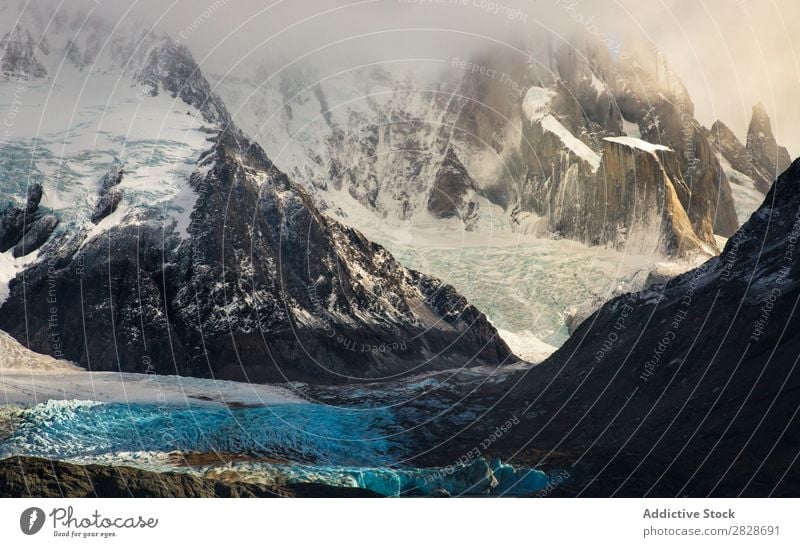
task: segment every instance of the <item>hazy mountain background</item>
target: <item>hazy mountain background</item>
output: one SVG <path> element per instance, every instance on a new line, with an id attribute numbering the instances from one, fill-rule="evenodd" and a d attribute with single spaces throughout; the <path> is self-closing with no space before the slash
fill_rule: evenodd
<path id="1" fill-rule="evenodd" d="M 475 0 L 316 0 L 308 2 L 241 0 L 140 0 L 122 4 L 89 0 L 8 2 L 0 13 L 17 14 L 19 5 L 46 13 L 83 4 L 85 11 L 96 12 L 117 21 L 131 18 L 180 38 L 195 54 L 204 70 L 221 74 L 239 62 L 268 57 L 277 70 L 290 63 L 335 63 L 346 69 L 367 62 L 400 58 L 441 59 L 466 54 L 470 48 L 486 47 L 487 42 L 512 44 L 515 36 L 550 32 L 568 42 L 575 30 L 588 30 L 612 46 L 624 43 L 632 32 L 642 34 L 662 49 L 688 89 L 696 106 L 696 118 L 706 126 L 721 118 L 743 139 L 755 102 L 763 102 L 772 121 L 777 140 L 787 146 L 792 156 L 800 151 L 800 136 L 790 130 L 800 122 L 800 111 L 792 105 L 800 90 L 800 62 L 795 42 L 800 30 L 800 4 L 792 0 L 751 1 L 743 0 L 662 0 L 646 3 L 629 0 L 590 2 L 583 0 L 500 0 L 495 14 L 487 1 Z"/>

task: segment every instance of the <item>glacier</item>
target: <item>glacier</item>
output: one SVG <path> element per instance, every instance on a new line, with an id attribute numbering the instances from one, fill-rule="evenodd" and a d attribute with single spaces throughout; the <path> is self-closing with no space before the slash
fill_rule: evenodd
<path id="1" fill-rule="evenodd" d="M 516 496 L 533 494 L 549 485 L 547 474 L 539 470 L 521 468 L 481 457 L 440 468 L 416 468 L 398 464 L 408 452 L 391 410 L 387 408 L 345 408 L 313 403 L 276 404 L 241 408 L 112 403 L 72 400 L 51 400 L 26 408 L 4 407 L 4 423 L 11 424 L 10 431 L 0 445 L 0 459 L 21 455 L 59 459 L 83 464 L 92 463 L 134 466 L 156 470 L 196 473 L 221 480 L 230 479 L 269 484 L 305 482 L 366 489 L 388 496 L 472 495 Z M 189 467 L 178 463 L 182 454 L 215 454 L 221 464 Z M 224 455 L 236 455 L 224 464 Z"/>
<path id="2" fill-rule="evenodd" d="M 24 197 L 30 184 L 39 183 L 45 188 L 41 208 L 57 215 L 63 226 L 92 229 L 91 238 L 120 223 L 129 213 L 135 222 L 136 208 L 144 206 L 159 212 L 164 226 L 184 235 L 195 200 L 194 192 L 189 188 L 188 180 L 201 153 L 209 147 L 202 117 L 196 109 L 166 95 L 142 97 L 134 86 L 120 85 L 118 77 L 93 74 L 90 86 L 83 90 L 85 76 L 67 69 L 54 83 L 32 82 L 26 84 L 24 104 L 14 106 L 13 86 L 0 86 L 0 112 L 10 112 L 13 106 L 19 113 L 0 144 L 0 190 L 12 199 Z M 122 165 L 126 173 L 119 188 L 125 193 L 119 210 L 95 226 L 90 222 L 89 215 L 94 207 L 101 174 Z"/>
<path id="3" fill-rule="evenodd" d="M 390 451 L 395 443 L 391 435 L 392 416 L 386 409 L 347 409 L 315 404 L 281 404 L 248 408 L 179 407 L 168 405 L 105 403 L 72 400 L 62 401 L 51 400 L 21 411 L 19 423 L 12 436 L 3 442 L 0 457 L 23 455 L 57 458 L 80 458 L 132 452 L 218 452 L 278 456 L 302 462 L 313 462 L 370 465 L 383 465 L 391 461 Z"/>
<path id="4" fill-rule="evenodd" d="M 489 317 L 494 326 L 506 334 L 502 337 L 520 357 L 537 364 L 564 342 L 569 335 L 566 320 L 568 308 L 590 301 L 608 299 L 621 290 L 640 289 L 657 259 L 650 255 L 615 250 L 604 247 L 590 247 L 575 241 L 544 238 L 531 235 L 494 231 L 484 234 L 469 234 L 468 238 L 460 230 L 438 229 L 423 224 L 394 230 L 368 227 L 367 236 L 387 247 L 404 265 L 427 272 L 447 281 Z M 674 261 L 679 270 L 691 267 Z"/>

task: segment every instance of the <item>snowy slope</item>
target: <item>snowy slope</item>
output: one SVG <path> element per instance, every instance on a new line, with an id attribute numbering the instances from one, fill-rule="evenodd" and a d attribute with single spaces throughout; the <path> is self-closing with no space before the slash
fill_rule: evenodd
<path id="1" fill-rule="evenodd" d="M 165 229 L 185 236 L 190 213 L 196 197 L 186 184 L 201 152 L 209 147 L 203 127 L 216 121 L 196 108 L 201 105 L 160 92 L 152 84 L 154 74 L 163 80 L 171 76 L 172 66 L 153 62 L 153 56 L 163 49 L 179 55 L 184 52 L 176 45 L 133 24 L 115 28 L 106 20 L 78 7 L 51 12 L 45 5 L 28 6 L 20 17 L 4 17 L 0 30 L 5 55 L 0 76 L 0 115 L 5 121 L 0 147 L 3 163 L 0 172 L 0 189 L 7 202 L 23 204 L 28 188 L 37 183 L 45 189 L 40 208 L 59 219 L 58 233 L 65 230 L 86 230 L 92 238 L 121 223 L 141 223 L 144 209 L 150 221 L 160 221 Z M 108 171 L 122 167 L 126 172 L 118 187 L 123 199 L 115 211 L 96 226 L 90 220 L 98 198 L 101 177 Z"/>
<path id="2" fill-rule="evenodd" d="M 752 213 L 763 203 L 765 196 L 762 192 L 760 192 L 752 178 L 737 170 L 732 167 L 728 159 L 720 154 L 720 162 L 727 176 L 731 183 L 731 189 L 735 200 L 738 218 L 743 223 L 747 221 Z"/>
<path id="3" fill-rule="evenodd" d="M 29 184 L 40 183 L 44 189 L 42 206 L 56 214 L 65 226 L 77 228 L 92 228 L 90 217 L 97 199 L 101 176 L 118 165 L 124 166 L 126 173 L 119 187 L 125 194 L 121 208 L 98 227 L 96 234 L 116 223 L 135 220 L 135 209 L 143 206 L 160 210 L 166 227 L 185 232 L 187 224 L 185 219 L 194 204 L 194 198 L 187 186 L 188 178 L 201 152 L 208 147 L 203 129 L 204 121 L 195 108 L 162 94 L 156 97 L 145 96 L 129 82 L 120 82 L 117 76 L 93 75 L 86 81 L 87 75 L 71 70 L 69 75 L 54 81 L 33 82 L 26 87 L 24 104 L 14 105 L 14 85 L 0 85 L 0 115 L 8 115 L 16 105 L 17 116 L 9 135 L 0 146 L 5 161 L 0 176 L 0 189 L 18 202 L 22 202 Z"/>
<path id="4" fill-rule="evenodd" d="M 64 234 L 82 234 L 83 244 L 120 225 L 138 225 L 144 222 L 161 226 L 166 236 L 186 237 L 190 214 L 198 197 L 187 183 L 201 152 L 209 148 L 208 129 L 218 122 L 192 104 L 163 91 L 159 94 L 147 77 L 155 73 L 165 81 L 174 67 L 153 63 L 151 57 L 164 48 L 178 57 L 186 54 L 164 38 L 138 30 L 135 26 L 114 30 L 106 21 L 78 10 L 65 10 L 53 17 L 34 6 L 19 19 L 3 17 L 0 39 L 4 54 L 0 75 L 0 118 L 4 119 L 0 142 L 0 212 L 9 206 L 24 207 L 27 193 L 37 186 L 43 190 L 36 217 L 53 217 L 58 225 L 37 246 L 58 240 Z M 8 298 L 8 283 L 26 267 L 42 259 L 40 249 L 30 249 L 22 256 L 15 256 L 11 249 L 0 254 L 0 305 Z M 116 206 L 102 215 L 95 213 L 101 200 L 103 176 L 121 168 L 125 172 L 115 189 Z"/>

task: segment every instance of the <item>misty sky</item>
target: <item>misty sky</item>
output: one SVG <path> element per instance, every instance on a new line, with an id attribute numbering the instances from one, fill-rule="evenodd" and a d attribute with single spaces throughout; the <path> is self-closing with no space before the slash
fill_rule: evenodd
<path id="1" fill-rule="evenodd" d="M 225 72 L 238 61 L 255 62 L 279 67 L 292 62 L 321 61 L 349 67 L 378 59 L 447 57 L 486 45 L 515 42 L 513 37 L 534 33 L 552 33 L 566 41 L 576 28 L 587 28 L 610 43 L 622 41 L 632 31 L 641 32 L 662 49 L 689 89 L 696 106 L 696 117 L 708 127 L 719 117 L 743 138 L 754 102 L 761 101 L 770 113 L 779 142 L 789 147 L 791 155 L 800 154 L 800 110 L 795 103 L 800 94 L 800 3 L 796 0 L 450 0 L 141 0 L 123 3 L 110 0 L 85 0 L 87 5 L 112 18 L 118 18 L 133 4 L 126 18 L 153 24 L 187 43 L 206 71 Z"/>

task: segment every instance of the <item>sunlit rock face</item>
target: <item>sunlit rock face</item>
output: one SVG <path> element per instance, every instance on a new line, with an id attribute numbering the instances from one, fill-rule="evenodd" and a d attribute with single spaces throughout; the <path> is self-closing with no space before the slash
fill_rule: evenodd
<path id="1" fill-rule="evenodd" d="M 688 190 L 679 197 L 698 236 L 706 241 L 715 233 L 728 237 L 737 229 L 738 223 L 728 181 L 710 146 L 703 127 L 694 117 L 694 105 L 688 92 L 676 73 L 672 70 L 663 52 L 649 44 L 642 42 L 623 49 L 620 54 L 619 75 L 616 85 L 616 94 L 623 118 L 637 127 L 643 140 L 669 147 L 676 152 L 676 167 Z"/>
<path id="2" fill-rule="evenodd" d="M 598 153 L 571 136 L 559 119 L 540 112 L 531 114 L 531 121 L 526 136 L 526 144 L 531 143 L 531 149 L 544 150 L 541 156 L 531 156 L 522 204 L 514 211 L 514 218 L 520 228 L 541 234 L 547 231 L 591 245 L 607 245 L 637 253 L 679 255 L 713 253 L 716 247 L 711 219 L 705 218 L 693 225 L 686 208 L 693 198 L 691 190 L 682 177 L 678 154 L 670 148 L 633 137 L 604 137 Z M 533 110 L 535 98 L 529 97 L 528 107 Z M 534 168 L 538 162 L 540 173 Z"/>
<path id="3" fill-rule="evenodd" d="M 601 168 L 595 185 L 596 191 L 592 212 L 587 229 L 587 236 L 598 238 L 635 252 L 673 254 L 701 253 L 715 247 L 712 233 L 703 233 L 704 240 L 697 235 L 679 197 L 686 194 L 688 190 L 678 171 L 672 170 L 672 178 L 668 172 L 669 165 L 675 161 L 675 153 L 666 147 L 649 144 L 630 137 L 606 138 L 606 146 L 603 152 Z"/>

